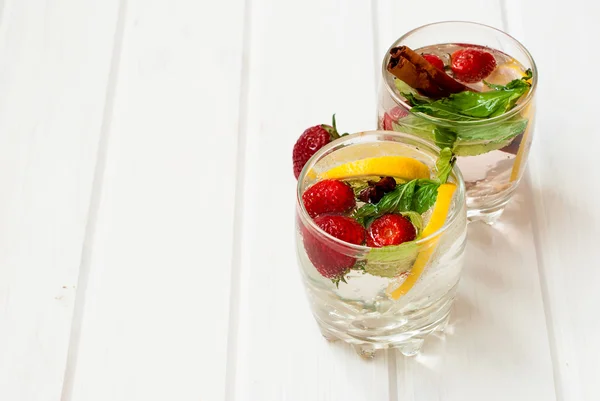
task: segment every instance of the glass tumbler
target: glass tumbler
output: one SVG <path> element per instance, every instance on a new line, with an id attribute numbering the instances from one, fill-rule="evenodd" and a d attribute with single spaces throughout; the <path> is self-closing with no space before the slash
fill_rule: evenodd
<path id="1" fill-rule="evenodd" d="M 466 238 L 466 221 L 465 186 L 460 172 L 455 166 L 450 173 L 447 186 L 451 189 L 444 207 L 439 187 L 436 203 L 423 216 L 426 225 L 442 212 L 440 228 L 426 234 L 427 227 L 416 240 L 395 247 L 373 248 L 362 245 L 354 245 L 340 240 L 323 231 L 308 214 L 302 200 L 304 191 L 319 180 L 320 174 L 348 162 L 385 156 L 401 156 L 417 160 L 428 166 L 432 179 L 436 172 L 436 161 L 441 150 L 431 143 L 410 134 L 386 131 L 370 131 L 344 136 L 321 149 L 308 161 L 299 177 L 297 186 L 296 237 L 297 254 L 303 282 L 312 312 L 324 337 L 329 340 L 341 340 L 351 344 L 360 355 L 371 358 L 377 349 L 397 348 L 405 355 L 414 355 L 419 352 L 426 336 L 435 331 L 444 329 L 450 313 L 462 269 Z M 311 252 L 324 252 L 353 261 L 355 267 L 346 274 L 345 279 L 337 282 L 322 275 L 312 261 Z"/>
<path id="2" fill-rule="evenodd" d="M 534 60 L 526 48 L 511 36 L 495 28 L 473 22 L 439 22 L 417 28 L 407 33 L 392 44 L 383 61 L 381 82 L 378 101 L 378 129 L 405 131 L 442 146 L 444 134 L 455 135 L 453 150 L 458 157 L 458 165 L 464 177 L 466 189 L 467 212 L 469 220 L 482 220 L 488 223 L 494 223 L 502 213 L 522 178 L 531 145 L 535 115 L 534 98 L 538 74 Z M 503 114 L 485 119 L 469 121 L 456 121 L 411 111 L 411 107 L 396 86 L 395 78 L 387 69 L 391 56 L 390 51 L 399 46 L 407 46 L 417 53 L 437 52 L 448 64 L 451 52 L 460 47 L 482 47 L 492 52 L 498 60 L 497 69 L 489 79 L 506 77 L 521 78 L 523 71 L 530 69 L 533 77 L 528 81 L 531 85 L 527 93 L 522 96 L 513 108 Z M 490 90 L 483 83 L 479 83 L 479 89 Z M 448 67 L 446 71 L 451 74 Z"/>

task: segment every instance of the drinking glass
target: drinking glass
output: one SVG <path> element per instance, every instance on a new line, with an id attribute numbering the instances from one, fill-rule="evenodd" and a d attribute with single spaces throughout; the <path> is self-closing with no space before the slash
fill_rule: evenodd
<path id="1" fill-rule="evenodd" d="M 297 187 L 296 236 L 297 254 L 303 282 L 312 312 L 324 337 L 329 340 L 341 340 L 351 344 L 360 355 L 370 358 L 377 349 L 396 348 L 406 355 L 415 355 L 420 349 L 426 336 L 435 331 L 444 329 L 453 303 L 463 264 L 466 236 L 466 221 L 465 187 L 460 171 L 454 166 L 446 185 L 452 189 L 445 207 L 448 213 L 442 215 L 440 228 L 426 236 L 401 245 L 382 255 L 381 251 L 389 247 L 375 248 L 343 242 L 320 229 L 310 217 L 302 201 L 303 192 L 318 180 L 321 173 L 348 162 L 383 156 L 402 156 L 415 159 L 428 166 L 433 179 L 436 172 L 436 163 L 440 150 L 435 145 L 410 134 L 386 131 L 372 131 L 347 135 L 325 146 L 308 161 L 299 177 Z M 309 253 L 315 249 L 345 258 L 352 258 L 358 268 L 351 270 L 345 277 L 345 282 L 335 282 L 321 275 L 311 260 Z M 440 201 L 440 189 L 434 207 L 424 214 L 425 223 L 433 220 Z"/>
<path id="2" fill-rule="evenodd" d="M 533 58 L 524 46 L 508 34 L 492 27 L 472 22 L 439 22 L 417 28 L 405 34 L 392 44 L 390 50 L 399 46 L 407 46 L 418 53 L 436 52 L 442 59 L 449 60 L 449 54 L 457 48 L 467 46 L 484 47 L 496 55 L 498 62 L 493 78 L 499 80 L 521 78 L 523 70 L 532 69 L 531 88 L 511 110 L 501 115 L 478 121 L 453 121 L 420 113 L 413 113 L 410 106 L 395 85 L 394 76 L 386 69 L 391 57 L 389 50 L 383 60 L 381 83 L 378 102 L 378 129 L 397 130 L 416 135 L 428 141 L 439 143 L 435 133 L 446 132 L 457 136 L 453 149 L 458 158 L 458 164 L 465 181 L 468 220 L 482 220 L 488 223 L 494 223 L 502 213 L 523 176 L 532 140 L 535 115 L 534 97 L 536 89 L 538 73 Z M 482 82 L 479 88 L 486 88 Z"/>

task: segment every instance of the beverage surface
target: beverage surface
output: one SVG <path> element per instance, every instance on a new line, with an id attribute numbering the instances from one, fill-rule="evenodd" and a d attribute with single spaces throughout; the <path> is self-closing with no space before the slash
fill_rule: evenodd
<path id="1" fill-rule="evenodd" d="M 471 45 L 455 44 L 438 44 L 424 47 L 414 50 L 419 54 L 452 77 L 462 82 L 469 88 L 479 91 L 489 91 L 493 89 L 484 84 L 483 80 L 491 84 L 500 85 L 506 85 L 513 80 L 526 76 L 527 69 L 517 60 L 510 56 L 496 49 Z M 484 71 L 485 77 L 472 82 L 462 80 L 460 73 L 457 76 L 452 68 L 453 64 L 453 56 L 459 52 L 457 56 L 462 56 L 461 71 L 467 69 L 471 63 L 476 78 L 480 78 L 476 74 L 480 71 L 489 68 L 486 64 L 485 58 L 479 62 L 473 61 L 469 54 L 465 55 L 464 51 L 469 49 L 474 49 L 478 51 L 487 53 L 492 56 L 493 63 L 488 56 L 487 64 L 493 66 L 488 74 Z M 459 66 L 459 62 L 455 58 L 455 64 Z"/>

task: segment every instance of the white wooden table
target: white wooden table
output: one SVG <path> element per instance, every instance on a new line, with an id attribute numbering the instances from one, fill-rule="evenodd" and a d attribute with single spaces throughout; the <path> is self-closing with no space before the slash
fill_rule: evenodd
<path id="1" fill-rule="evenodd" d="M 551 401 L 600 401 L 600 270 L 597 264 L 600 229 L 600 182 L 597 177 L 600 145 L 597 84 L 585 74 L 600 69 L 598 12 L 594 1 L 466 0 L 415 2 L 384 0 L 223 0 L 0 0 L 0 401 L 364 401 Z M 472 20 L 496 26 L 516 36 L 532 51 L 540 71 L 536 136 L 526 178 L 501 221 L 496 226 L 470 225 L 467 263 L 449 334 L 428 340 L 421 356 L 409 359 L 390 351 L 366 362 L 344 345 L 323 341 L 308 310 L 296 266 L 293 227 L 294 195 L 291 150 L 296 138 L 308 126 L 327 121 L 334 111 L 343 131 L 374 129 L 376 94 L 382 56 L 392 41 L 408 30 L 428 22 L 452 19 Z"/>

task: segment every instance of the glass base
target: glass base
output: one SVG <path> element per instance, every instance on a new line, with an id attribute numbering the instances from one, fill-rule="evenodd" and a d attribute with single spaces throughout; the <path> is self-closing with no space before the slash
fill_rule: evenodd
<path id="1" fill-rule="evenodd" d="M 370 359 L 374 357 L 379 350 L 390 349 L 396 349 L 406 357 L 414 356 L 419 354 L 427 336 L 435 332 L 444 332 L 449 322 L 450 314 L 449 312 L 440 319 L 418 330 L 413 330 L 409 333 L 404 333 L 395 340 L 392 338 L 385 342 L 376 342 L 362 341 L 355 338 L 350 338 L 344 333 L 337 333 L 332 329 L 324 327 L 322 322 L 318 322 L 320 331 L 325 339 L 330 342 L 342 341 L 351 344 L 356 353 L 363 358 Z"/>

